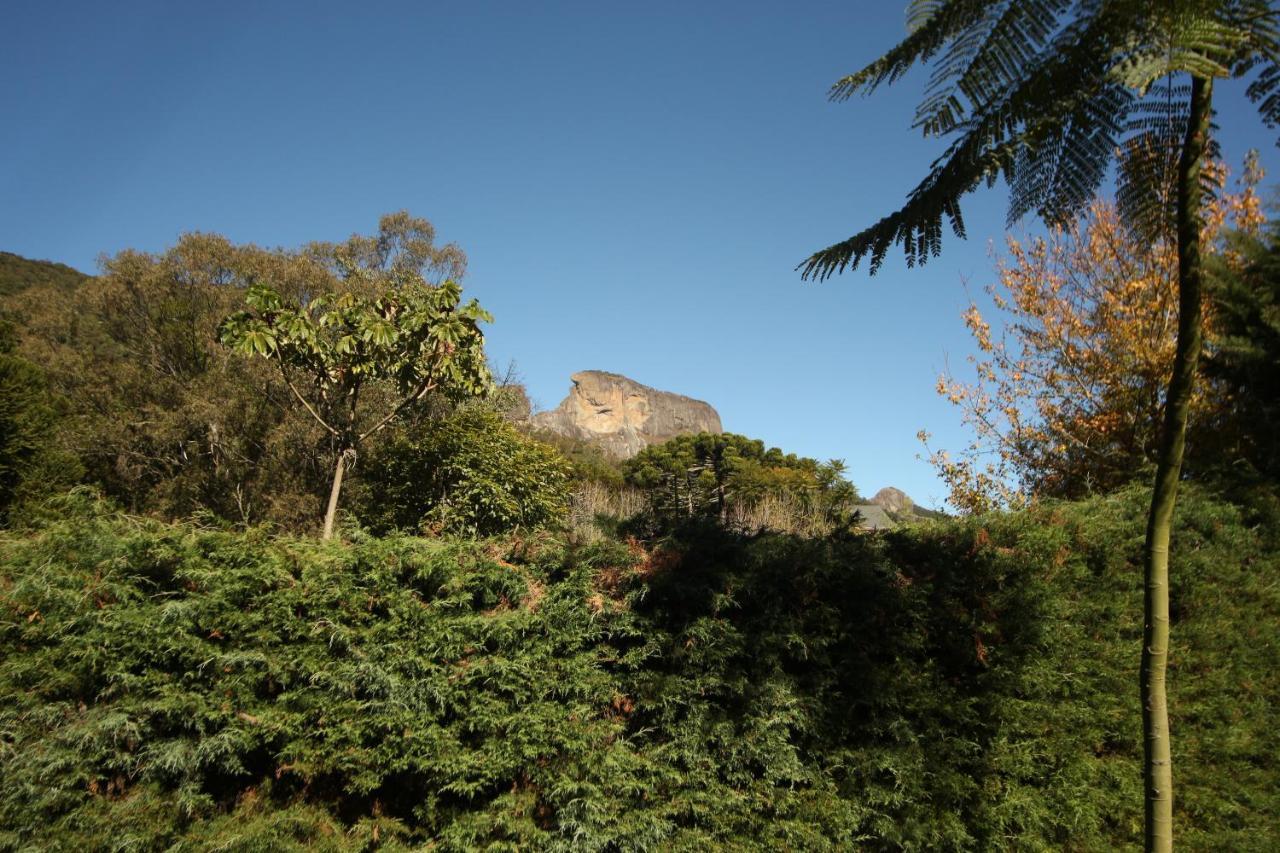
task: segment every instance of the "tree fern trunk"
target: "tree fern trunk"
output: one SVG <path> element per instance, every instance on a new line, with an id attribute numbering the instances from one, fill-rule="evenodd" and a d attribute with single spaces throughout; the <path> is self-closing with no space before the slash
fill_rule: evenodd
<path id="1" fill-rule="evenodd" d="M 1144 731 L 1145 849 L 1149 851 L 1171 851 L 1173 797 L 1170 736 L 1166 692 L 1166 670 L 1169 642 L 1169 548 L 1172 521 L 1182 464 L 1188 415 L 1202 342 L 1201 300 L 1203 275 L 1200 240 L 1200 175 L 1210 122 L 1212 79 L 1193 78 L 1188 126 L 1178 166 L 1177 209 L 1177 235 L 1179 295 L 1179 315 L 1174 366 L 1166 397 L 1165 414 L 1158 455 L 1157 470 L 1148 519 L 1144 563 L 1144 642 L 1140 675 Z"/>

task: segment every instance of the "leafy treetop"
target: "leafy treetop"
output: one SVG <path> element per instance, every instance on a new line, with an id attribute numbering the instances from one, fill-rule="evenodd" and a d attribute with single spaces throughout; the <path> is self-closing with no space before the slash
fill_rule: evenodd
<path id="1" fill-rule="evenodd" d="M 493 319 L 475 300 L 460 306 L 461 286 L 448 280 L 436 288 L 411 281 L 373 297 L 351 292 L 315 297 L 303 305 L 288 305 L 272 287 L 261 283 L 251 286 L 245 295 L 249 309 L 229 316 L 220 329 L 222 342 L 247 355 L 259 355 L 277 361 L 292 392 L 326 430 L 337 437 L 358 442 L 385 426 L 398 414 L 433 391 L 452 398 L 486 395 L 491 382 L 478 323 Z M 401 397 L 393 409 L 362 429 L 357 419 L 360 390 L 365 384 L 385 381 L 393 386 Z M 314 407 L 298 387 L 298 374 L 307 377 L 322 406 Z M 334 419 L 333 409 L 344 410 L 345 419 Z"/>
<path id="2" fill-rule="evenodd" d="M 1202 79 L 1242 76 L 1260 70 L 1248 91 L 1269 127 L 1280 125 L 1280 42 L 1276 13 L 1265 0 L 1177 0 L 1173 2 L 1064 0 L 912 0 L 908 10 L 909 35 L 877 60 L 832 85 L 829 98 L 840 102 L 898 80 L 916 64 L 933 62 L 935 68 L 913 124 L 927 137 L 949 137 L 953 140 L 899 209 L 843 241 L 816 252 L 801 265 L 804 276 L 822 280 L 867 260 L 874 274 L 891 245 L 901 245 L 908 265 L 922 264 L 940 252 L 944 219 L 959 238 L 965 236 L 960 197 L 1003 178 L 1011 187 L 1009 221 L 1033 211 L 1049 224 L 1064 225 L 1088 206 L 1117 150 L 1122 151 L 1120 182 L 1122 210 L 1130 224 L 1167 223 L 1175 197 L 1170 188 L 1187 123 L 1190 87 L 1173 81 L 1176 74 Z"/>
<path id="3" fill-rule="evenodd" d="M 228 316 L 219 329 L 222 342 L 247 356 L 261 356 L 277 362 L 283 379 L 296 400 L 336 442 L 337 455 L 324 527 L 324 538 L 331 538 L 344 472 L 361 443 L 393 422 L 433 392 L 451 401 L 488 394 L 492 384 L 478 323 L 493 320 L 474 300 L 462 306 L 460 285 L 450 279 L 435 287 L 425 283 L 416 271 L 396 268 L 374 271 L 352 266 L 351 276 L 371 283 L 370 287 L 319 295 L 300 303 L 287 303 L 275 289 L 258 282 L 245 293 L 248 309 Z M 368 416 L 367 397 L 386 400 Z M 376 392 L 390 388 L 393 394 L 388 401 Z"/>
<path id="4" fill-rule="evenodd" d="M 850 510 L 858 499 L 857 490 L 844 478 L 845 466 L 839 459 L 824 463 L 769 448 L 761 441 L 730 433 L 681 436 L 643 450 L 623 465 L 625 482 L 644 491 L 657 515 L 676 518 L 715 514 L 724 522 L 735 508 L 747 507 L 769 497 L 794 501 L 808 509 L 834 513 Z"/>

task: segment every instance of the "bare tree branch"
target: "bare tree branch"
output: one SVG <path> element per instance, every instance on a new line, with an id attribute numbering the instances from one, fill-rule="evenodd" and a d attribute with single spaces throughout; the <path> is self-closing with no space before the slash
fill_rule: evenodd
<path id="1" fill-rule="evenodd" d="M 301 404 L 323 428 L 334 436 L 338 436 L 339 432 L 322 419 L 301 393 L 297 389 L 291 380 L 282 363 L 281 368 L 281 372 L 286 384 Z"/>

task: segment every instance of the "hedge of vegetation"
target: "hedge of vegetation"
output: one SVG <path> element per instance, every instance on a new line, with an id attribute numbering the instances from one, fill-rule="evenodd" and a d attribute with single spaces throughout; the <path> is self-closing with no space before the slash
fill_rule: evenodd
<path id="1" fill-rule="evenodd" d="M 500 541 L 358 537 L 346 544 L 148 522 L 116 513 L 82 492 L 62 500 L 36 530 L 0 532 L 0 850 L 395 849 L 434 842 L 434 849 L 663 849 L 1104 850 L 1129 848 L 1140 835 L 1140 725 L 1136 706 L 1142 490 L 1100 500 L 867 536 L 814 539 L 691 528 L 660 547 L 605 543 L 574 551 L 549 538 Z M 1280 835 L 1280 738 L 1273 709 L 1280 706 L 1280 557 L 1232 509 L 1191 490 L 1182 502 L 1176 553 L 1173 700 L 1181 838 L 1187 849 L 1267 850 Z"/>

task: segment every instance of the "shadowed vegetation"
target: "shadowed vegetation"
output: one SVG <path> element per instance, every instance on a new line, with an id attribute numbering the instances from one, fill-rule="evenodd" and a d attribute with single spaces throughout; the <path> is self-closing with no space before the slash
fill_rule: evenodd
<path id="1" fill-rule="evenodd" d="M 56 502 L 38 534 L 0 534 L 0 681 L 6 786 L 0 794 L 0 849 L 343 848 L 417 846 L 606 849 L 1119 849 L 1141 830 L 1139 719 L 1125 689 L 1134 676 L 1130 647 L 1141 632 L 1133 578 L 1140 570 L 1144 495 L 1134 490 L 1110 498 L 838 540 L 693 529 L 654 547 L 605 543 L 573 551 L 546 537 L 483 541 L 358 537 L 349 544 L 170 525 L 123 516 L 81 492 Z M 1172 708 L 1188 782 L 1178 803 L 1190 849 L 1263 850 L 1280 828 L 1280 796 L 1274 783 L 1280 744 L 1268 710 L 1280 701 L 1277 557 L 1234 509 L 1192 491 L 1182 503 L 1173 611 L 1183 641 L 1173 665 L 1183 688 Z"/>

